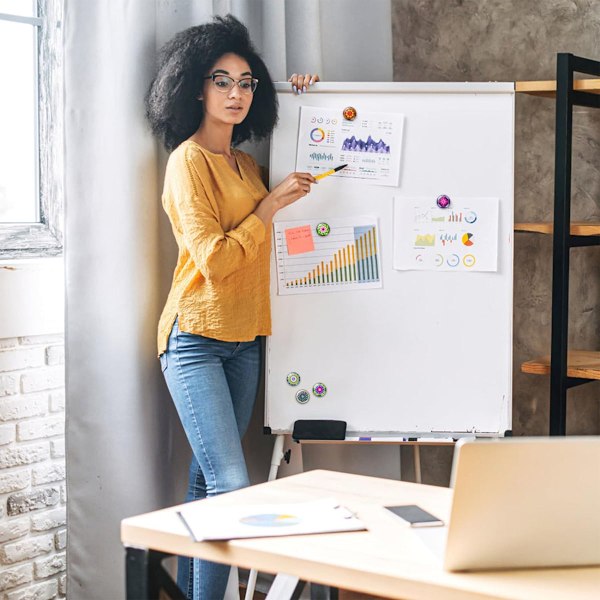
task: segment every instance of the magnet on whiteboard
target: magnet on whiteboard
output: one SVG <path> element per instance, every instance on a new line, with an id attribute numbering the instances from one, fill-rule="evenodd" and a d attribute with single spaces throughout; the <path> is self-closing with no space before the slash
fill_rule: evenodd
<path id="1" fill-rule="evenodd" d="M 357 116 L 357 112 L 355 108 L 351 106 L 347 107 L 343 110 L 343 118 L 349 121 L 353 121 Z"/>
<path id="2" fill-rule="evenodd" d="M 322 237 L 328 236 L 331 230 L 330 226 L 326 223 L 322 222 L 316 225 L 316 234 Z"/>
<path id="3" fill-rule="evenodd" d="M 326 395 L 327 391 L 327 387 L 322 383 L 316 383 L 313 387 L 313 394 L 317 397 L 322 397 Z"/>
<path id="4" fill-rule="evenodd" d="M 310 395 L 308 391 L 303 389 L 304 390 L 298 390 L 295 395 L 295 398 L 298 403 L 302 404 L 306 404 L 310 399 Z"/>
<path id="5" fill-rule="evenodd" d="M 291 386 L 297 386 L 300 382 L 301 379 L 299 374 L 296 372 L 289 372 L 286 378 L 287 383 Z"/>
<path id="6" fill-rule="evenodd" d="M 441 195 L 437 198 L 436 203 L 439 208 L 444 209 L 449 208 L 451 204 L 451 199 L 446 195 Z"/>

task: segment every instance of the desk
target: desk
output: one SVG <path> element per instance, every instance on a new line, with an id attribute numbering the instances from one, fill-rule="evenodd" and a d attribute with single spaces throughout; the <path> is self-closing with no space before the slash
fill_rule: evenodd
<path id="1" fill-rule="evenodd" d="M 356 513 L 370 531 L 204 543 L 193 543 L 176 514 L 178 506 L 122 520 L 121 539 L 126 547 L 193 556 L 270 573 L 285 573 L 319 584 L 398 599 L 448 600 L 461 599 L 521 599 L 558 600 L 597 599 L 600 588 L 600 567 L 468 573 L 450 573 L 443 571 L 439 561 L 422 543 L 409 528 L 382 509 L 381 505 L 416 504 L 447 521 L 449 516 L 452 493 L 450 489 L 321 470 L 317 470 L 265 483 L 200 502 L 205 506 L 299 501 L 332 495 Z"/>

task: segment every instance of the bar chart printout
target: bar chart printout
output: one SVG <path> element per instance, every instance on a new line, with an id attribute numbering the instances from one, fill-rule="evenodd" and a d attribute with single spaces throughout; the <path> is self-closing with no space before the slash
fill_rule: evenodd
<path id="1" fill-rule="evenodd" d="M 278 222 L 274 224 L 275 246 L 279 295 L 300 294 L 382 288 L 382 283 L 377 219 L 373 217 L 358 216 L 317 220 L 291 221 Z M 310 227 L 314 243 L 314 250 L 298 254 L 289 254 L 286 239 L 286 231 L 294 230 L 300 227 Z"/>

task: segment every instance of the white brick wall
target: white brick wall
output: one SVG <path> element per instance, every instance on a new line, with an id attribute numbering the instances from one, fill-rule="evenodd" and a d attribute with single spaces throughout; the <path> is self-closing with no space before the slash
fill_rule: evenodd
<path id="1" fill-rule="evenodd" d="M 64 430 L 65 416 L 64 369 L 64 347 L 62 335 L 45 335 L 0 339 L 0 600 L 42 600 L 66 597 L 66 527 L 65 456 Z"/>

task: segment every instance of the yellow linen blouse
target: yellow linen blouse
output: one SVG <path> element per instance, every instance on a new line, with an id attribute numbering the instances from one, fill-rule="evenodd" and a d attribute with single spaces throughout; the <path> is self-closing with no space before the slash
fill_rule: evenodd
<path id="1" fill-rule="evenodd" d="M 239 150 L 233 150 L 241 177 L 230 166 L 224 156 L 212 153 L 189 140 L 179 145 L 170 155 L 167 166 L 162 200 L 164 209 L 169 217 L 179 250 L 171 288 L 158 327 L 158 354 L 166 350 L 169 335 L 177 316 L 180 330 L 224 341 L 250 341 L 259 335 L 271 335 L 269 285 L 269 261 L 271 241 L 264 223 L 252 212 L 268 192 L 261 179 L 259 167 L 252 157 Z"/>

